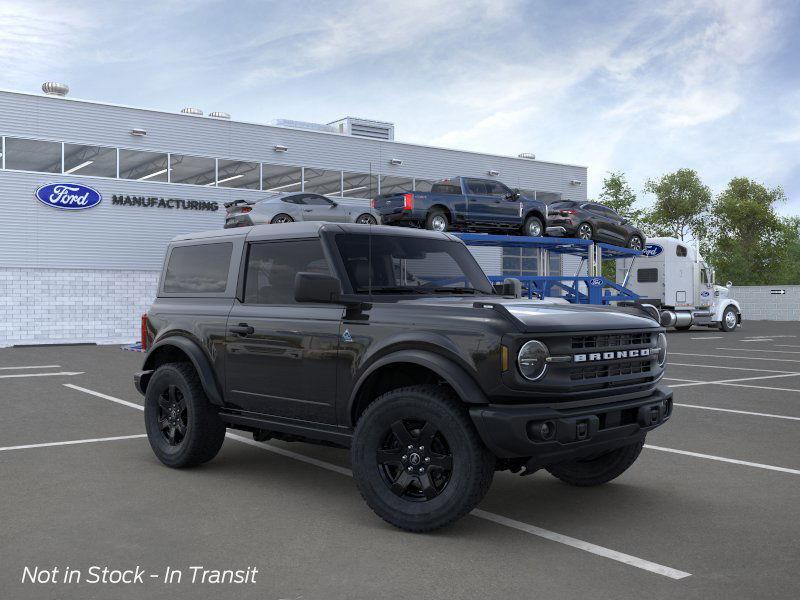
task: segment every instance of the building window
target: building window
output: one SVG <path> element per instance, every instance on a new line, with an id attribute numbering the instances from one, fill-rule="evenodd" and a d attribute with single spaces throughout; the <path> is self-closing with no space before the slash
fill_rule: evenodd
<path id="1" fill-rule="evenodd" d="M 117 148 L 70 144 L 66 143 L 64 147 L 64 174 L 70 174 L 116 178 L 117 174 Z"/>
<path id="2" fill-rule="evenodd" d="M 343 190 L 342 194 L 344 197 L 359 198 L 375 198 L 378 194 L 378 177 L 374 175 L 347 172 L 343 172 Z"/>
<path id="3" fill-rule="evenodd" d="M 176 183 L 211 186 L 215 184 L 216 170 L 216 160 L 212 158 L 200 157 L 176 154 L 170 154 L 170 183 Z"/>
<path id="4" fill-rule="evenodd" d="M 267 164 L 262 164 L 262 190 L 273 192 L 297 192 L 302 190 L 302 169 L 298 167 Z"/>
<path id="5" fill-rule="evenodd" d="M 311 168 L 306 167 L 304 170 L 304 191 L 325 195 L 341 196 L 341 171 L 336 171 Z"/>
<path id="6" fill-rule="evenodd" d="M 217 186 L 222 187 L 253 189 L 258 190 L 260 185 L 260 167 L 259 163 L 228 160 L 219 159 L 218 164 L 218 175 Z"/>
<path id="7" fill-rule="evenodd" d="M 168 154 L 152 152 L 122 149 L 119 152 L 119 177 L 124 179 L 139 180 L 143 180 L 155 182 L 168 182 Z"/>
<path id="8" fill-rule="evenodd" d="M 48 173 L 62 173 L 62 143 L 52 142 L 5 137 L 5 169 L 33 171 Z"/>
<path id="9" fill-rule="evenodd" d="M 399 194 L 413 191 L 414 183 L 412 178 L 392 176 L 385 176 L 380 176 L 380 194 Z"/>

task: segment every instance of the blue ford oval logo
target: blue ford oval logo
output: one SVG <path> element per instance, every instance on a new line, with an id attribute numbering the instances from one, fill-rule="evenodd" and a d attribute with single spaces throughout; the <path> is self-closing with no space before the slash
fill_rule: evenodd
<path id="1" fill-rule="evenodd" d="M 600 278 L 593 278 L 589 280 L 589 285 L 597 287 L 598 286 L 602 286 L 604 281 Z"/>
<path id="2" fill-rule="evenodd" d="M 658 255 L 663 252 L 663 247 L 657 244 L 647 244 L 642 252 L 642 256 L 653 257 Z"/>
<path id="3" fill-rule="evenodd" d="M 700 297 L 706 297 L 710 296 L 710 292 L 708 291 L 702 291 L 700 295 L 702 296 Z"/>
<path id="4" fill-rule="evenodd" d="M 56 183 L 41 186 L 36 190 L 35 195 L 38 200 L 46 205 L 60 209 L 67 210 L 79 210 L 94 207 L 102 201 L 102 195 L 97 191 L 92 188 L 80 184 L 68 183 Z"/>

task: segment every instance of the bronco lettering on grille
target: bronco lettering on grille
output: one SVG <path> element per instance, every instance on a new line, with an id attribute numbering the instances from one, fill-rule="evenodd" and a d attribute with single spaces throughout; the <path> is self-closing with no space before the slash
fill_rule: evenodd
<path id="1" fill-rule="evenodd" d="M 627 358 L 633 358 L 646 357 L 650 356 L 650 348 L 642 348 L 638 349 L 635 349 L 619 351 L 597 352 L 599 353 L 578 354 L 574 355 L 573 362 L 589 362 Z"/>

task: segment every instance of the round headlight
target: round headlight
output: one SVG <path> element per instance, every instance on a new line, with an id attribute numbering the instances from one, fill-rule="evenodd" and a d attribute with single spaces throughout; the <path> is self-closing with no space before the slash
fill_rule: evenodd
<path id="1" fill-rule="evenodd" d="M 658 334 L 658 364 L 663 367 L 666 361 L 667 355 L 667 338 L 664 332 Z"/>
<path id="2" fill-rule="evenodd" d="M 527 379 L 533 381 L 540 379 L 545 373 L 547 365 L 546 360 L 549 356 L 549 352 L 547 348 L 543 343 L 536 340 L 531 340 L 524 344 L 520 350 L 517 358 L 517 362 L 520 373 Z"/>

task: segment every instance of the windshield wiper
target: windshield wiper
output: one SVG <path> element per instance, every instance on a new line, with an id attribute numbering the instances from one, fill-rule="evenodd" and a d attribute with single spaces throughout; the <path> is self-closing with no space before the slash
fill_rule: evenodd
<path id="1" fill-rule="evenodd" d="M 482 293 L 477 290 L 473 288 L 469 287 L 437 287 L 435 288 L 427 288 L 427 290 L 435 293 L 446 292 L 457 294 L 475 294 Z"/>

